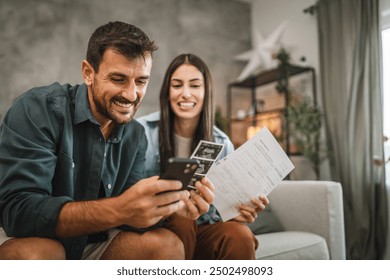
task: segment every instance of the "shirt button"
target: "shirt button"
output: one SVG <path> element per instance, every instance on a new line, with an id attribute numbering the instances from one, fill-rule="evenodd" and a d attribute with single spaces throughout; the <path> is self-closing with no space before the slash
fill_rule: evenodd
<path id="1" fill-rule="evenodd" d="M 104 157 L 106 157 L 107 153 L 104 153 Z"/>
<path id="2" fill-rule="evenodd" d="M 110 184 L 108 184 L 107 188 L 110 189 L 112 188 L 112 185 Z"/>
<path id="3" fill-rule="evenodd" d="M 72 163 L 72 168 L 76 167 L 75 166 L 75 163 L 73 161 Z"/>

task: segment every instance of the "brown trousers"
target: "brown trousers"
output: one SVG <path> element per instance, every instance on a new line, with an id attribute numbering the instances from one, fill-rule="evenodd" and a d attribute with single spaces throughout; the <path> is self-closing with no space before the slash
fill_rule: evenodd
<path id="1" fill-rule="evenodd" d="M 250 230 L 245 224 L 233 221 L 214 223 L 216 224 L 197 225 L 196 221 L 184 218 L 177 215 L 172 215 L 168 221 L 166 228 L 174 232 L 182 241 L 184 243 L 186 259 L 205 260 L 217 260 L 221 259 L 230 260 L 238 260 L 255 259 L 255 252 L 258 246 L 258 241 Z"/>

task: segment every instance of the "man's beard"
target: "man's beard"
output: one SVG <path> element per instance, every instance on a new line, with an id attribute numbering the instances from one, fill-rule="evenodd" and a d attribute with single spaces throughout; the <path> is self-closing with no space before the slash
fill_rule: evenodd
<path id="1" fill-rule="evenodd" d="M 114 100 L 124 103 L 132 103 L 133 110 L 128 118 L 129 119 L 123 120 L 118 118 L 115 113 L 114 110 L 110 110 L 107 108 L 110 108 L 103 105 L 94 94 L 92 94 L 93 100 L 95 104 L 97 111 L 103 115 L 107 118 L 113 121 L 117 124 L 125 124 L 133 120 L 135 114 L 139 106 L 140 100 L 138 97 L 135 101 L 131 102 L 124 98 L 115 96 L 116 97 L 111 98 L 109 102 L 113 104 Z M 118 114 L 120 114 L 119 111 Z"/>

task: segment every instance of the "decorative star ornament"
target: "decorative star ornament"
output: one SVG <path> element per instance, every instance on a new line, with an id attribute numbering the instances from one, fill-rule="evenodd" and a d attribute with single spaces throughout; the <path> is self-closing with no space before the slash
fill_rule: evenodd
<path id="1" fill-rule="evenodd" d="M 234 57 L 236 60 L 243 61 L 248 61 L 247 65 L 246 65 L 239 76 L 235 81 L 240 82 L 245 79 L 252 75 L 257 74 L 259 71 L 275 67 L 275 62 L 272 57 L 273 53 L 280 47 L 280 40 L 283 33 L 287 25 L 287 22 L 282 22 L 277 29 L 272 32 L 268 37 L 264 39 L 260 32 L 256 30 L 254 33 L 254 40 L 255 44 L 252 50 L 247 51 Z"/>

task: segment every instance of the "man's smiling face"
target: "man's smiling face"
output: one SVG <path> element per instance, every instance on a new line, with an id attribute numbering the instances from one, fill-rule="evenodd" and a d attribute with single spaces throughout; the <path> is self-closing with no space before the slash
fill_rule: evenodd
<path id="1" fill-rule="evenodd" d="M 132 120 L 145 94 L 149 80 L 152 64 L 152 59 L 150 54 L 145 55 L 145 57 L 141 57 L 130 59 L 112 49 L 107 49 L 104 54 L 98 72 L 95 72 L 88 62 L 83 61 L 83 67 L 90 67 L 88 70 L 90 74 L 88 79 L 84 78 L 88 88 L 88 96 L 91 107 L 92 114 L 100 124 L 106 123 L 112 121 L 119 124 L 129 123 Z"/>

